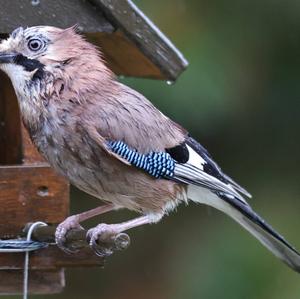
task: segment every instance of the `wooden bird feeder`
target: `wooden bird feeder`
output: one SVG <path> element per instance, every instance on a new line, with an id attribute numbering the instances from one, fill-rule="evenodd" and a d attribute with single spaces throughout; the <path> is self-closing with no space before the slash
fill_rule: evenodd
<path id="1" fill-rule="evenodd" d="M 110 68 L 118 75 L 153 78 L 174 81 L 187 66 L 187 62 L 176 48 L 142 12 L 129 0 L 73 0 L 57 1 L 35 0 L 28 1 L 18 0 L 0 0 L 0 38 L 5 38 L 11 31 L 20 26 L 26 27 L 38 25 L 47 25 L 66 28 L 78 23 L 79 27 L 87 36 L 90 41 L 101 47 Z M 43 221 L 49 224 L 58 224 L 68 216 L 69 206 L 69 186 L 67 181 L 55 173 L 43 159 L 33 146 L 26 131 L 22 126 L 16 97 L 10 81 L 4 74 L 0 72 L 0 231 L 0 239 L 7 239 L 19 237 L 26 224 L 35 221 Z M 73 256 L 67 255 L 54 246 L 31 253 L 29 289 L 30 293 L 55 293 L 61 291 L 64 286 L 64 272 L 63 268 L 68 267 L 103 265 L 103 261 L 94 255 L 88 248 Z M 22 272 L 24 255 L 16 253 L 0 253 L 0 294 L 9 294 L 22 292 Z"/>

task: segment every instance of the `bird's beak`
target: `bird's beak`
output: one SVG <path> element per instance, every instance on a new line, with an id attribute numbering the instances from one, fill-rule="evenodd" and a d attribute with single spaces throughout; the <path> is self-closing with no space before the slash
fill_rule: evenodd
<path id="1" fill-rule="evenodd" d="M 9 63 L 13 63 L 15 61 L 17 54 L 13 53 L 10 53 L 0 52 L 0 64 Z"/>

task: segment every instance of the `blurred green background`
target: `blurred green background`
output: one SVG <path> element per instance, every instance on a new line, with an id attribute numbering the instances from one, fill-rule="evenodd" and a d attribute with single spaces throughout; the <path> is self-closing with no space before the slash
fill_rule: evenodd
<path id="1" fill-rule="evenodd" d="M 135 2 L 174 43 L 183 53 L 191 64 L 172 87 L 163 82 L 139 79 L 121 79 L 127 84 L 142 92 L 166 114 L 181 124 L 209 150 L 222 169 L 252 193 L 253 197 L 250 202 L 259 213 L 297 247 L 300 248 L 300 192 L 299 177 L 300 157 L 299 153 L 300 111 L 300 1 L 240 0 L 166 0 L 161 1 L 137 0 Z M 192 204 L 187 207 L 182 206 L 159 224 L 135 229 L 130 232 L 132 243 L 127 251 L 115 254 L 108 260 L 104 269 L 93 268 L 66 270 L 66 288 L 64 292 L 51 298 L 89 298 L 114 299 L 124 298 L 187 299 L 202 298 L 259 299 L 300 298 L 300 277 L 275 258 L 251 236 L 228 217 L 208 207 Z M 73 189 L 72 212 L 78 212 L 96 206 L 98 202 Z M 109 214 L 91 223 L 123 221 L 134 216 L 131 212 L 121 211 Z"/>

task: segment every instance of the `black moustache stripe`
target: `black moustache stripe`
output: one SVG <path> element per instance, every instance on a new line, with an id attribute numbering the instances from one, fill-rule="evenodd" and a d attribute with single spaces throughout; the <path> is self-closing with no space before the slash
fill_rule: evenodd
<path id="1" fill-rule="evenodd" d="M 37 60 L 35 59 L 30 59 L 25 56 L 21 54 L 18 54 L 15 58 L 14 60 L 15 64 L 23 66 L 26 71 L 32 71 L 36 69 L 43 69 L 44 67 L 44 65 Z"/>
<path id="2" fill-rule="evenodd" d="M 21 54 L 19 54 L 15 57 L 14 62 L 14 63 L 18 65 L 23 66 L 25 70 L 30 72 L 35 70 L 37 69 L 39 70 L 35 73 L 34 78 L 41 78 L 43 74 L 44 66 L 45 65 L 35 59 L 30 59 L 25 56 Z"/>

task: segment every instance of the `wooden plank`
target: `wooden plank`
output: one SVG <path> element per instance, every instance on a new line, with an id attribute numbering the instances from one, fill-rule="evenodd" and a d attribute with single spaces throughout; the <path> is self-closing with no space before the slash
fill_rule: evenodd
<path id="1" fill-rule="evenodd" d="M 104 18 L 100 9 L 94 5 L 83 0 L 61 0 L 57 1 L 37 0 L 30 0 L 26 1 L 22 0 L 0 0 L 0 4 L 1 8 L 0 13 L 0 33 L 9 33 L 19 26 L 27 27 L 39 25 L 45 25 L 66 28 L 78 23 L 79 21 L 81 29 L 87 32 L 100 32 L 98 31 L 111 32 L 114 30 L 113 26 Z"/>
<path id="2" fill-rule="evenodd" d="M 131 0 L 88 0 L 99 7 L 100 7 L 106 17 L 116 28 L 120 28 L 125 34 L 138 48 L 143 53 L 160 69 L 162 74 L 165 79 L 174 81 L 188 65 L 187 61 L 174 45 L 171 42 L 134 4 Z"/>
<path id="3" fill-rule="evenodd" d="M 97 257 L 95 254 L 89 247 L 84 248 L 75 254 L 67 254 L 54 245 L 52 245 L 47 248 L 36 251 L 30 253 L 30 263 L 29 267 L 33 270 L 55 270 L 60 268 L 73 267 L 90 267 L 95 266 L 100 267 L 104 266 L 104 258 Z M 6 270 L 8 269 L 13 270 L 23 269 L 24 263 L 24 253 L 0 253 L 0 270 Z"/>
<path id="4" fill-rule="evenodd" d="M 126 37 L 123 32 L 117 31 L 113 33 L 96 33 L 86 34 L 89 41 L 99 46 L 104 55 L 105 60 L 110 68 L 115 74 L 120 75 L 136 77 L 140 77 L 160 79 L 165 79 L 159 68 L 151 62 L 151 60 L 140 51 L 133 42 Z"/>
<path id="5" fill-rule="evenodd" d="M 1 208 L 0 219 L 0 238 L 4 237 L 9 238 L 14 237 L 20 234 L 21 230 L 28 222 L 43 221 L 52 224 L 57 224 L 64 220 L 68 215 L 69 201 L 69 189 L 67 181 L 58 175 L 46 164 L 31 166 L 27 165 L 13 166 L 0 166 L 0 204 Z"/>
<path id="6" fill-rule="evenodd" d="M 22 147 L 20 123 L 21 123 L 20 118 L 19 110 L 16 97 L 12 86 L 9 79 L 4 73 L 0 72 L 0 165 L 13 164 L 20 164 L 22 160 Z"/>
<path id="7" fill-rule="evenodd" d="M 59 269 L 52 271 L 46 271 L 34 270 L 29 272 L 29 276 L 28 287 L 29 294 L 54 294 L 62 292 L 65 285 L 64 269 Z M 22 294 L 23 290 L 23 270 L 0 270 L 0 295 L 7 295 Z"/>

